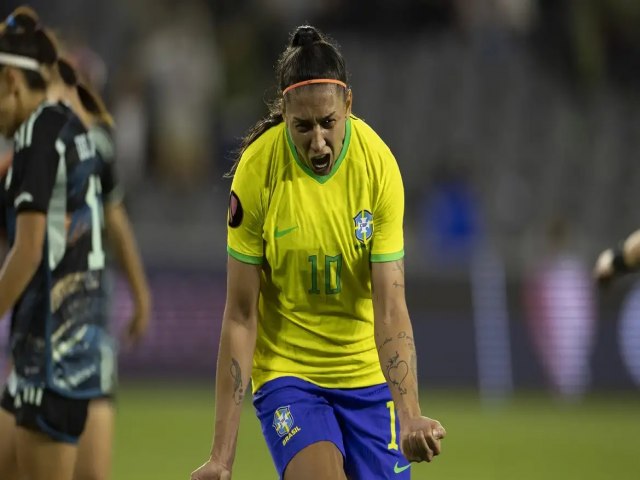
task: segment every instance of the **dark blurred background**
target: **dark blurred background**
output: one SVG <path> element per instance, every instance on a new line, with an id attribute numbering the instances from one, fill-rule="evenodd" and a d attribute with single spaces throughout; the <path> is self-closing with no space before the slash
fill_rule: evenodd
<path id="1" fill-rule="evenodd" d="M 370 123 L 394 151 L 404 176 L 406 200 L 405 226 L 409 304 L 419 345 L 422 381 L 427 386 L 478 388 L 483 396 L 503 398 L 515 389 L 544 388 L 561 398 L 574 399 L 596 389 L 637 389 L 640 384 L 640 290 L 633 277 L 602 293 L 591 283 L 591 269 L 599 252 L 640 226 L 639 103 L 640 59 L 640 2 L 625 0 L 317 0 L 306 2 L 295 0 L 91 0 L 33 0 L 29 2 L 62 37 L 70 56 L 103 94 L 117 122 L 118 169 L 155 295 L 154 323 L 141 348 L 122 352 L 122 376 L 185 377 L 212 378 L 224 297 L 226 215 L 229 180 L 223 179 L 244 132 L 266 112 L 265 102 L 275 95 L 273 66 L 291 31 L 299 24 L 312 23 L 333 36 L 342 47 L 351 77 L 355 113 Z M 114 310 L 117 329 L 130 312 L 130 301 L 121 281 L 116 279 Z M 3 0 L 0 14 L 5 15 L 22 2 Z"/>

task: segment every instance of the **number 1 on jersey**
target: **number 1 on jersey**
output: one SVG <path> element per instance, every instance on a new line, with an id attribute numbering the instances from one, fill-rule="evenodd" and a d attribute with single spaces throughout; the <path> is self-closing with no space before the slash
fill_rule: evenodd
<path id="1" fill-rule="evenodd" d="M 88 258 L 88 266 L 89 270 L 99 270 L 105 267 L 105 254 L 102 245 L 102 210 L 99 198 L 101 187 L 100 178 L 92 174 L 89 178 L 89 182 L 85 200 L 91 211 L 91 217 L 92 225 L 91 229 L 92 241 L 92 249 L 89 253 Z"/>

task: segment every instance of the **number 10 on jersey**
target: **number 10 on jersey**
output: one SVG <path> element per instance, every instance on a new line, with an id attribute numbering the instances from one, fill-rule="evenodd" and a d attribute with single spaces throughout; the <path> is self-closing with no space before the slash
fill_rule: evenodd
<path id="1" fill-rule="evenodd" d="M 342 255 L 340 254 L 334 256 L 324 255 L 324 293 L 329 295 L 341 293 L 341 281 Z M 321 294 L 322 292 L 319 286 L 318 261 L 318 255 L 312 255 L 307 258 L 311 266 L 311 271 L 310 288 L 308 289 L 308 293 L 313 294 Z"/>

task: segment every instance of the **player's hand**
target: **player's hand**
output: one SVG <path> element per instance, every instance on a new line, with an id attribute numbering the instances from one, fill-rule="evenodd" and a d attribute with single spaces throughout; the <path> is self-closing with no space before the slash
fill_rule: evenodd
<path id="1" fill-rule="evenodd" d="M 151 311 L 151 302 L 147 300 L 147 301 L 138 302 L 134 312 L 126 328 L 125 335 L 125 341 L 127 345 L 136 345 L 142 338 L 146 332 L 150 323 Z"/>
<path id="2" fill-rule="evenodd" d="M 446 435 L 446 431 L 439 421 L 422 416 L 411 418 L 404 422 L 406 424 L 401 426 L 401 450 L 408 461 L 413 462 L 431 461 L 433 457 L 441 453 L 441 441 Z"/>
<path id="3" fill-rule="evenodd" d="M 231 480 L 231 471 L 223 464 L 211 459 L 204 464 L 192 473 L 190 479 L 193 480 Z"/>
<path id="4" fill-rule="evenodd" d="M 600 286 L 605 286 L 609 284 L 615 275 L 615 271 L 613 265 L 614 254 L 613 250 L 609 249 L 604 251 L 603 251 L 597 259 L 593 274 L 594 278 Z"/>

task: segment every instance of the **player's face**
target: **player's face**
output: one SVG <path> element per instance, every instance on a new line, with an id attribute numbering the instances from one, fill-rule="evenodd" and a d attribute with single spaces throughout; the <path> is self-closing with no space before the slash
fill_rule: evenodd
<path id="1" fill-rule="evenodd" d="M 341 151 L 345 134 L 345 127 L 346 121 L 351 112 L 352 99 L 350 89 L 346 94 L 342 87 L 330 84 L 320 84 L 301 87 L 286 94 L 284 109 L 284 118 L 300 160 L 306 165 L 317 175 L 325 175 L 329 174 Z"/>
<path id="2" fill-rule="evenodd" d="M 5 68 L 0 68 L 0 134 L 8 138 L 12 136 L 17 128 L 16 117 L 16 98 L 14 86 L 15 77 L 11 75 L 9 69 Z"/>

